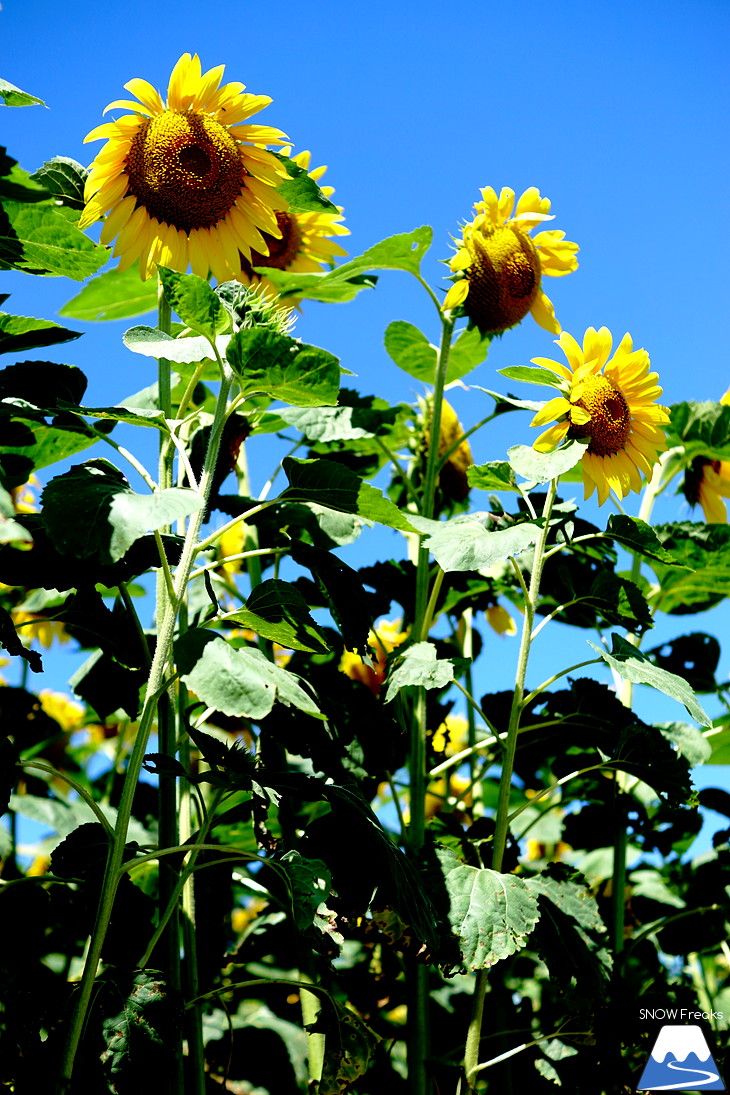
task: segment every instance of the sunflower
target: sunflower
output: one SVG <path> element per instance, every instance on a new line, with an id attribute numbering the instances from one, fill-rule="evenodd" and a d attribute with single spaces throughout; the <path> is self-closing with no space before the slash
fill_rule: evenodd
<path id="1" fill-rule="evenodd" d="M 347 676 L 366 685 L 375 696 L 379 695 L 385 681 L 388 655 L 409 638 L 409 630 L 403 630 L 402 621 L 394 621 L 382 620 L 375 631 L 370 632 L 368 642 L 371 654 L 365 661 L 358 655 L 346 649 L 343 653 L 339 667 Z"/>
<path id="2" fill-rule="evenodd" d="M 311 211 L 295 213 L 282 210 L 277 211 L 276 218 L 279 232 L 277 237 L 263 232 L 267 250 L 259 253 L 254 251 L 248 259 L 244 257 L 238 279 L 248 285 L 260 284 L 269 297 L 276 294 L 277 290 L 268 279 L 254 272 L 254 267 L 269 267 L 290 272 L 320 272 L 324 266 L 333 267 L 335 256 L 346 256 L 347 252 L 329 237 L 349 234 L 349 230 L 340 223 L 344 220 L 341 207 L 338 213 Z M 292 158 L 294 163 L 309 173 L 310 178 L 318 183 L 326 171 L 326 166 L 321 166 L 310 171 L 311 152 L 303 151 Z M 320 188 L 325 197 L 329 198 L 334 192 L 334 188 L 326 186 Z M 281 153 L 289 156 L 291 149 L 284 148 Z"/>
<path id="3" fill-rule="evenodd" d="M 685 476 L 683 492 L 691 506 L 700 504 L 706 523 L 727 523 L 727 511 L 724 499 L 730 498 L 730 461 L 712 460 L 698 455 L 693 461 Z M 719 402 L 725 405 L 730 404 L 730 388 Z"/>
<path id="4" fill-rule="evenodd" d="M 78 226 L 85 228 L 107 214 L 100 241 L 106 245 L 116 238 L 114 256 L 120 256 L 120 271 L 138 260 L 142 279 L 150 278 L 157 264 L 185 272 L 190 264 L 194 273 L 206 278 L 210 270 L 219 281 L 235 279 L 240 269 L 240 256 L 269 252 L 265 238 L 281 238 L 276 213 L 287 206 L 275 189 L 287 171 L 264 146 L 285 143 L 287 137 L 277 129 L 248 123 L 249 118 L 271 102 L 269 96 L 245 94 L 243 83 L 220 84 L 225 65 L 202 73 L 198 55 L 183 54 L 171 73 L 166 102 L 148 82 L 135 78 L 123 86 L 140 101 L 117 100 L 105 109 L 121 108 L 135 111 L 94 129 L 84 140 L 107 139 L 93 163 L 85 187 L 86 205 Z"/>
<path id="5" fill-rule="evenodd" d="M 483 201 L 474 204 L 475 218 L 462 229 L 462 242 L 448 264 L 455 278 L 442 307 L 449 310 L 462 306 L 465 313 L 482 334 L 498 334 L 516 325 L 530 312 L 538 324 L 556 335 L 562 330 L 555 317 L 552 304 L 541 288 L 542 275 L 561 276 L 576 270 L 578 245 L 565 240 L 563 231 L 547 230 L 532 237 L 528 234 L 535 226 L 554 218 L 549 214 L 550 202 L 534 187 L 528 188 L 515 204 L 515 191 L 504 187 L 498 197 L 493 187 L 481 189 Z"/>
<path id="6" fill-rule="evenodd" d="M 546 358 L 532 358 L 533 363 L 557 373 L 563 394 L 549 401 L 533 418 L 531 425 L 541 426 L 554 419 L 554 424 L 538 438 L 533 447 L 540 452 L 549 452 L 565 439 L 590 438 L 582 463 L 586 499 L 597 489 L 599 504 L 603 504 L 612 488 L 619 499 L 642 488 L 641 472 L 649 479 L 660 452 L 667 447 L 662 427 L 670 421 L 667 410 L 653 402 L 663 393 L 656 383 L 658 375 L 650 370 L 649 354 L 643 349 L 634 350 L 630 335 L 626 334 L 611 359 L 612 335 L 605 326 L 598 331 L 590 327 L 585 333 L 582 348 L 571 334 L 564 331 L 556 341 L 566 356 L 569 366 Z"/>

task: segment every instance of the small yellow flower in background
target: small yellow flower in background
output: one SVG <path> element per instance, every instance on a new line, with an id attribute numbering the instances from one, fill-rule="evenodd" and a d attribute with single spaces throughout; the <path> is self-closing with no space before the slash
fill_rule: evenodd
<path id="1" fill-rule="evenodd" d="M 260 284 L 269 296 L 277 293 L 276 289 L 266 278 L 253 272 L 253 267 L 263 266 L 290 272 L 321 272 L 322 268 L 334 266 L 335 256 L 346 256 L 347 252 L 329 237 L 349 234 L 349 230 L 340 223 L 343 219 L 341 208 L 339 213 L 311 211 L 296 213 L 280 210 L 275 213 L 280 235 L 276 236 L 263 232 L 268 251 L 261 253 L 253 251 L 249 259 L 243 261 L 239 279 L 245 284 L 253 285 Z M 327 169 L 324 165 L 310 171 L 311 152 L 305 151 L 291 157 L 297 165 L 307 171 L 315 183 L 319 181 Z M 333 187 L 321 187 L 322 193 L 329 198 L 334 191 Z M 284 155 L 290 155 L 291 149 L 285 148 L 281 150 Z"/>
<path id="2" fill-rule="evenodd" d="M 475 216 L 462 230 L 462 243 L 448 264 L 456 279 L 444 299 L 443 309 L 448 310 L 463 306 L 465 313 L 482 334 L 498 334 L 516 325 L 530 312 L 539 325 L 555 334 L 561 332 L 552 304 L 541 288 L 542 275 L 562 276 L 577 269 L 577 244 L 567 241 L 563 231 L 549 230 L 530 236 L 531 229 L 554 217 L 549 214 L 550 203 L 534 186 L 525 191 L 515 204 L 515 191 L 504 187 L 498 197 L 494 188 L 488 187 L 481 190 L 483 200 L 474 204 Z"/>
<path id="3" fill-rule="evenodd" d="M 470 492 L 467 477 L 467 469 L 474 464 L 471 448 L 467 440 L 463 440 L 451 453 L 439 474 L 439 484 L 445 496 L 454 501 L 464 501 Z M 463 437 L 464 429 L 453 407 L 444 398 L 442 405 L 439 438 L 439 457 L 443 457 L 451 448 L 458 439 Z M 431 414 L 427 416 L 426 444 L 426 453 L 429 445 Z"/>
<path id="4" fill-rule="evenodd" d="M 230 556 L 234 556 L 244 552 L 245 534 L 245 526 L 243 521 L 239 521 L 220 536 L 217 542 L 217 553 L 222 560 L 226 560 Z M 220 569 L 224 574 L 227 580 L 233 582 L 236 574 L 241 572 L 244 559 L 232 559 L 221 563 Z"/>
<path id="5" fill-rule="evenodd" d="M 434 752 L 449 757 L 454 755 L 467 747 L 468 741 L 468 720 L 462 715 L 448 714 L 433 735 L 432 744 Z"/>
<path id="6" fill-rule="evenodd" d="M 686 498 L 692 506 L 700 504 L 706 523 L 727 523 L 727 509 L 724 499 L 730 499 L 730 461 L 710 460 L 703 457 L 696 457 L 686 474 L 683 489 Z M 730 404 L 730 388 L 719 402 L 726 405 Z"/>
<path id="7" fill-rule="evenodd" d="M 57 722 L 65 732 L 69 732 L 82 728 L 85 714 L 85 707 L 64 694 L 45 689 L 40 691 L 38 697 L 43 711 Z"/>
<path id="8" fill-rule="evenodd" d="M 118 100 L 107 106 L 134 111 L 94 129 L 84 140 L 107 139 L 94 161 L 85 186 L 86 206 L 78 225 L 83 229 L 108 214 L 100 238 L 105 245 L 117 238 L 113 254 L 121 257 L 120 271 L 139 261 L 141 279 L 148 279 L 159 264 L 185 273 L 190 264 L 194 273 L 206 279 L 210 270 L 219 281 L 236 279 L 241 269 L 241 256 L 269 252 L 262 231 L 276 238 L 282 236 L 274 213 L 287 207 L 275 189 L 287 170 L 264 146 L 286 144 L 286 136 L 276 128 L 249 124 L 249 119 L 272 101 L 268 96 L 245 94 L 243 83 L 220 84 L 225 66 L 218 66 L 202 74 L 199 56 L 185 53 L 175 65 L 169 81 L 167 101 L 145 80 L 133 79 L 123 86 L 140 101 Z"/>
<path id="9" fill-rule="evenodd" d="M 62 645 L 70 642 L 70 636 L 66 631 L 62 623 L 44 617 L 40 615 L 19 610 L 11 610 L 12 617 L 19 636 L 26 646 L 35 640 L 46 649 L 50 649 L 56 640 Z"/>
<path id="10" fill-rule="evenodd" d="M 608 328 L 598 330 L 586 329 L 582 348 L 573 336 L 564 331 L 556 341 L 566 356 L 568 366 L 546 358 L 533 358 L 533 363 L 553 371 L 561 380 L 562 395 L 550 400 L 533 418 L 531 426 L 542 426 L 554 419 L 554 424 L 539 437 L 533 446 L 539 452 L 549 452 L 564 440 L 591 438 L 582 461 L 585 498 L 597 490 L 599 506 L 605 502 L 611 489 L 621 500 L 631 491 L 639 492 L 642 486 L 641 473 L 650 478 L 659 453 L 667 447 L 662 427 L 670 421 L 667 410 L 654 402 L 663 392 L 657 384 L 658 375 L 650 370 L 649 354 L 643 349 L 634 351 L 631 337 L 626 334 L 611 359 L 612 337 Z"/>
<path id="11" fill-rule="evenodd" d="M 459 809 L 454 811 L 455 817 L 460 818 L 472 807 L 472 794 L 468 790 L 471 782 L 469 778 L 456 774 L 445 776 L 431 784 L 425 796 L 424 811 L 426 817 L 431 817 L 445 810 L 451 810 L 456 802 L 460 803 Z"/>
<path id="12" fill-rule="evenodd" d="M 31 474 L 27 482 L 10 491 L 14 507 L 16 513 L 33 513 L 38 512 L 37 494 L 41 487 L 40 481 L 35 474 Z"/>
<path id="13" fill-rule="evenodd" d="M 518 631 L 514 620 L 503 606 L 496 604 L 488 607 L 485 613 L 488 623 L 497 634 L 502 635 L 515 635 Z"/>
<path id="14" fill-rule="evenodd" d="M 354 680 L 358 680 L 365 684 L 375 696 L 379 694 L 385 681 L 387 656 L 409 638 L 409 632 L 402 630 L 402 621 L 386 621 L 379 622 L 374 632 L 370 631 L 368 643 L 373 655 L 372 660 L 373 664 L 369 665 L 358 655 L 345 649 L 340 664 L 340 670 Z"/>

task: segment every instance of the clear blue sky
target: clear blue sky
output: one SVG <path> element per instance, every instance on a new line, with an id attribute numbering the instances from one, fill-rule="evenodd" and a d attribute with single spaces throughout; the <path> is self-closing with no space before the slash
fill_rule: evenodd
<path id="1" fill-rule="evenodd" d="M 451 232 L 466 218 L 481 186 L 537 187 L 552 200 L 556 226 L 581 245 L 578 273 L 545 283 L 563 327 L 580 337 L 587 326 L 607 325 L 618 338 L 627 330 L 648 350 L 665 390 L 663 402 L 718 398 L 730 385 L 727 342 L 729 166 L 728 161 L 730 6 L 723 0 L 613 2 L 522 0 L 520 4 L 420 2 L 318 3 L 220 1 L 215 4 L 130 0 L 122 5 L 76 0 L 66 5 L 48 0 L 3 0 L 0 16 L 0 76 L 47 101 L 48 108 L 2 109 L 0 140 L 29 171 L 57 153 L 88 163 L 99 146 L 81 144 L 108 102 L 126 95 L 121 85 L 140 76 L 164 91 L 172 65 L 184 51 L 198 52 L 205 68 L 225 62 L 226 76 L 274 99 L 260 120 L 286 130 L 297 149 L 311 148 L 314 164 L 325 163 L 353 235 L 345 243 L 355 255 L 383 237 L 425 223 L 434 226 L 435 245 L 423 273 L 440 285 Z M 346 305 L 307 304 L 295 333 L 338 354 L 363 391 L 410 401 L 416 385 L 390 362 L 382 347 L 382 332 L 392 319 L 408 319 L 438 337 L 429 302 L 405 274 L 383 274 L 377 289 Z M 122 324 L 70 324 L 89 333 L 54 356 L 81 366 L 90 377 L 90 405 L 115 402 L 152 381 L 148 359 L 128 354 L 121 345 Z M 553 352 L 551 337 L 530 319 L 493 345 L 488 363 L 469 379 L 487 387 L 506 386 L 493 370 Z M 3 274 L 0 289 L 12 292 L 9 310 L 48 318 L 79 289 L 70 282 Z M 532 441 L 527 418 L 508 415 L 498 431 L 474 440 L 476 462 L 502 458 L 507 444 Z M 455 392 L 453 401 L 467 425 L 487 412 L 479 393 Z M 688 516 L 679 499 L 668 499 L 659 514 L 669 520 Z M 705 624 L 684 619 L 669 624 L 672 635 Z M 512 664 L 512 647 L 500 642 L 500 663 Z M 682 717 L 673 707 L 663 718 Z M 730 669 L 725 651 L 721 671 Z"/>

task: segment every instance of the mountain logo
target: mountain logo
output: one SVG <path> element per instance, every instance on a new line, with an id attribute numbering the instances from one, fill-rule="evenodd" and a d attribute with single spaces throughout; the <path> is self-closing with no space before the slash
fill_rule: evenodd
<path id="1" fill-rule="evenodd" d="M 725 1087 L 701 1027 L 696 1025 L 665 1025 L 660 1030 L 636 1091 L 694 1091 L 698 1089 L 713 1091 L 726 1091 Z"/>

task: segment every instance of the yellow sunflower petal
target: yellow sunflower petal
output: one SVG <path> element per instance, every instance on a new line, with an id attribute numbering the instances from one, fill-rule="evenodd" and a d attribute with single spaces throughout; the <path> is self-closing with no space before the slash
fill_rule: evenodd
<path id="1" fill-rule="evenodd" d="M 539 290 L 531 307 L 530 312 L 537 323 L 544 329 L 554 334 L 560 333 L 561 329 L 560 325 L 555 316 L 554 309 L 552 303 L 543 291 Z"/>
<path id="2" fill-rule="evenodd" d="M 554 450 L 567 435 L 569 428 L 569 423 L 566 417 L 566 420 L 551 427 L 537 438 L 532 447 L 539 452 L 550 452 Z"/>
<path id="3" fill-rule="evenodd" d="M 541 426 L 548 422 L 559 418 L 572 410 L 570 402 L 565 397 L 555 397 L 547 402 L 535 415 L 529 425 L 536 427 Z"/>
<path id="4" fill-rule="evenodd" d="M 462 279 L 452 284 L 446 295 L 441 309 L 445 311 L 459 307 L 467 298 L 469 291 L 469 283 L 467 279 Z"/>

